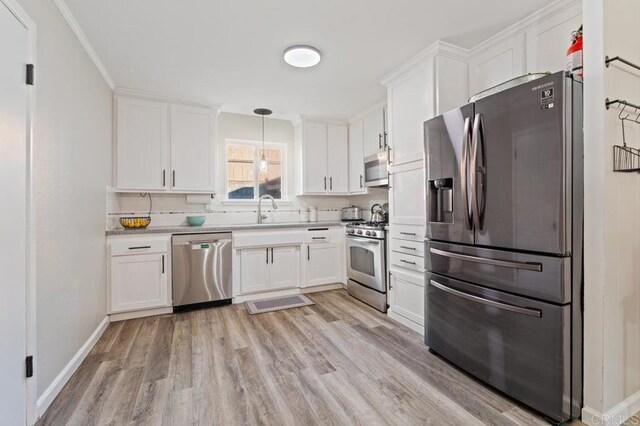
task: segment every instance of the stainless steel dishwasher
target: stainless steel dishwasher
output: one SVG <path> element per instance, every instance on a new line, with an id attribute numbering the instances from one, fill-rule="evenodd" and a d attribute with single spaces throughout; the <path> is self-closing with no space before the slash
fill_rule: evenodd
<path id="1" fill-rule="evenodd" d="M 172 282 L 174 311 L 231 303 L 232 293 L 232 243 L 230 231 L 220 233 L 209 233 L 176 235 L 172 236 Z"/>

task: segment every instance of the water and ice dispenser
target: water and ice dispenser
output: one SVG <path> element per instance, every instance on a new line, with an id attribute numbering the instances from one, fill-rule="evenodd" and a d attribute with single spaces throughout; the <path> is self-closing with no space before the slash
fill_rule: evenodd
<path id="1" fill-rule="evenodd" d="M 453 223 L 453 178 L 442 178 L 442 179 L 429 180 L 428 197 L 429 195 L 429 221 L 432 222 Z"/>

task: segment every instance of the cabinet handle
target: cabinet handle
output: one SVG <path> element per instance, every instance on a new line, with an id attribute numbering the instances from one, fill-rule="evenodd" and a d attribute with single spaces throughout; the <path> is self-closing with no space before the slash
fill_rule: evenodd
<path id="1" fill-rule="evenodd" d="M 175 170 L 173 170 L 172 175 L 172 186 L 175 187 L 176 185 L 176 174 Z"/>
<path id="2" fill-rule="evenodd" d="M 134 250 L 145 249 L 149 249 L 152 247 L 150 246 L 136 246 L 132 247 L 129 247 L 129 250 Z"/>
<path id="3" fill-rule="evenodd" d="M 164 168 L 162 171 L 162 187 L 165 187 L 166 185 L 166 171 Z"/>
<path id="4" fill-rule="evenodd" d="M 327 188 L 327 179 L 328 178 L 324 177 L 324 190 L 328 189 Z"/>
<path id="5" fill-rule="evenodd" d="M 379 133 L 379 149 L 382 149 L 382 134 Z"/>
<path id="6" fill-rule="evenodd" d="M 310 260 L 310 247 L 311 246 L 307 245 L 307 258 L 309 262 Z"/>
<path id="7" fill-rule="evenodd" d="M 413 247 L 404 246 L 400 246 L 400 248 L 408 250 L 412 250 L 414 251 L 417 249 Z"/>
<path id="8" fill-rule="evenodd" d="M 392 274 L 390 271 L 388 274 L 388 283 L 389 285 L 388 286 L 390 291 L 393 287 L 392 285 L 392 281 L 391 278 Z"/>
<path id="9" fill-rule="evenodd" d="M 387 139 L 388 133 L 385 131 L 383 134 L 384 147 L 388 147 L 388 144 Z"/>
<path id="10" fill-rule="evenodd" d="M 391 184 L 392 180 L 391 177 L 391 173 L 388 173 L 388 179 L 387 177 L 388 183 L 388 189 L 392 189 L 392 185 Z"/>
<path id="11" fill-rule="evenodd" d="M 416 236 L 416 233 L 402 232 L 400 232 L 401 235 Z"/>
<path id="12" fill-rule="evenodd" d="M 272 265 L 274 262 L 274 258 L 273 251 L 275 249 L 271 248 L 271 261 Z"/>
<path id="13" fill-rule="evenodd" d="M 162 255 L 162 274 L 165 274 L 165 255 Z"/>
<path id="14" fill-rule="evenodd" d="M 360 175 L 360 187 L 362 190 L 363 186 L 363 175 Z"/>
<path id="15" fill-rule="evenodd" d="M 390 164 L 388 165 L 393 164 L 391 150 L 392 152 L 392 148 L 389 146 L 387 146 L 387 163 Z"/>
<path id="16" fill-rule="evenodd" d="M 413 265 L 416 265 L 416 262 L 412 262 L 402 259 L 401 258 L 400 262 Z"/>
<path id="17" fill-rule="evenodd" d="M 332 177 L 330 177 L 330 190 L 332 190 Z"/>
<path id="18" fill-rule="evenodd" d="M 266 264 L 269 264 L 269 248 L 266 248 Z"/>
<path id="19" fill-rule="evenodd" d="M 326 237 L 312 237 L 312 240 L 326 240 Z"/>

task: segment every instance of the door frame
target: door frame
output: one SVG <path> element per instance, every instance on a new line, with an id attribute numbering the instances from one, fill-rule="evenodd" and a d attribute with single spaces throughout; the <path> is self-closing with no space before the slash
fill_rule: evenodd
<path id="1" fill-rule="evenodd" d="M 25 288 L 26 310 L 25 351 L 27 355 L 35 355 L 36 349 L 36 266 L 35 258 L 36 254 L 34 182 L 34 135 L 36 107 L 36 95 L 35 86 L 27 87 L 28 95 L 27 128 L 27 163 L 27 178 L 26 189 L 27 193 L 26 230 L 26 279 Z M 16 0 L 0 0 L 2 4 L 6 7 L 27 30 L 28 40 L 28 50 L 27 57 L 30 64 L 36 65 L 36 43 L 37 27 L 35 23 Z M 38 418 L 37 397 L 37 358 L 34 356 L 34 376 L 26 380 L 26 393 L 25 397 L 26 409 L 26 419 L 28 424 L 34 424 Z"/>

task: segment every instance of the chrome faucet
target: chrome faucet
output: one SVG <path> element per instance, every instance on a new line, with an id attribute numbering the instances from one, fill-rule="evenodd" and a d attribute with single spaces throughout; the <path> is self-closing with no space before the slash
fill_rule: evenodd
<path id="1" fill-rule="evenodd" d="M 262 224 L 264 219 L 268 218 L 267 217 L 266 215 L 262 215 L 261 204 L 263 200 L 263 199 L 267 198 L 271 199 L 273 210 L 278 209 L 278 207 L 276 204 L 275 200 L 271 195 L 267 194 L 265 194 L 259 198 L 258 205 L 257 218 L 257 222 L 258 224 Z"/>

